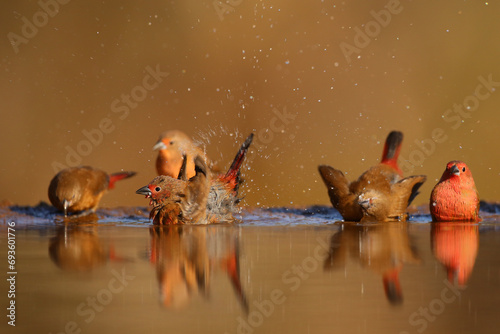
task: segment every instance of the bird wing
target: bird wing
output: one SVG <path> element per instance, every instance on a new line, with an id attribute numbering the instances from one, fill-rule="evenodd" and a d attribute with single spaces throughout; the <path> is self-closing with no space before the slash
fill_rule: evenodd
<path id="1" fill-rule="evenodd" d="M 347 197 L 350 193 L 349 186 L 349 182 L 342 171 L 336 169 L 330 166 L 326 165 L 319 165 L 318 168 L 320 174 L 327 188 L 330 199 L 334 207 L 338 209 L 337 207 L 343 198 Z"/>
<path id="2" fill-rule="evenodd" d="M 318 169 L 323 181 L 327 187 L 330 200 L 334 208 L 337 209 L 345 220 L 354 221 L 358 221 L 364 216 L 357 201 L 357 195 L 351 191 L 349 183 L 343 172 L 327 165 L 319 165 Z"/>
<path id="3" fill-rule="evenodd" d="M 410 176 L 399 181 L 393 185 L 392 190 L 392 195 L 391 208 L 389 212 L 388 218 L 399 219 L 403 219 L 407 208 L 413 200 L 419 193 L 418 190 L 421 186 L 426 180 L 426 175 L 417 175 L 415 176 Z"/>
<path id="4" fill-rule="evenodd" d="M 196 174 L 188 181 L 186 189 L 185 196 L 181 198 L 181 208 L 183 213 L 183 217 L 193 223 L 201 223 L 206 216 L 207 212 L 207 204 L 210 188 L 210 176 L 207 172 L 207 166 L 203 159 L 199 155 L 195 159 L 195 170 Z"/>

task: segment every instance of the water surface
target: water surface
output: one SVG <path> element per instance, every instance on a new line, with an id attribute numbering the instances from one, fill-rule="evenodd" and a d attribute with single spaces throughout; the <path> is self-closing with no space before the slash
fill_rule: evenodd
<path id="1" fill-rule="evenodd" d="M 313 207 L 305 209 L 259 209 L 243 211 L 240 224 L 231 225 L 152 227 L 144 207 L 97 211 L 98 222 L 91 217 L 77 222 L 64 222 L 55 216 L 49 207 L 39 206 L 34 208 L 4 207 L 1 226 L 2 254 L 6 254 L 7 222 L 16 221 L 16 331 L 24 333 L 113 333 L 117 332 L 134 333 L 331 333 L 497 333 L 500 322 L 500 259 L 497 254 L 500 241 L 500 219 L 494 206 L 482 214 L 484 221 L 479 224 L 429 224 L 429 215 L 415 214 L 409 223 L 340 223 L 337 211 L 326 207 Z M 5 295 L 9 288 L 4 279 L 1 286 L 3 313 L 8 305 Z M 12 332 L 4 317 L 1 327 Z"/>

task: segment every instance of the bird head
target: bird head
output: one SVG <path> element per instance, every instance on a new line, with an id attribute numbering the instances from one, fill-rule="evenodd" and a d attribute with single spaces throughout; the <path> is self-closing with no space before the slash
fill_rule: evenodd
<path id="1" fill-rule="evenodd" d="M 363 213 L 363 217 L 377 221 L 386 219 L 389 212 L 388 211 L 389 207 L 388 203 L 390 202 L 386 195 L 379 191 L 374 189 L 369 189 L 364 192 L 358 196 L 358 203 Z"/>
<path id="2" fill-rule="evenodd" d="M 137 190 L 136 193 L 141 195 L 145 195 L 145 198 L 150 198 L 150 205 L 163 201 L 165 199 L 170 198 L 177 182 L 184 182 L 179 180 L 172 178 L 168 176 L 158 176 L 152 180 L 149 184 Z"/>
<path id="3" fill-rule="evenodd" d="M 185 150 L 186 144 L 191 141 L 187 135 L 181 131 L 177 130 L 170 130 L 162 133 L 159 138 L 157 142 L 153 147 L 153 150 L 165 151 L 173 153 L 176 152 L 181 152 Z"/>
<path id="4" fill-rule="evenodd" d="M 359 195 L 358 199 L 358 203 L 365 214 L 370 215 L 371 215 L 376 208 L 377 204 L 378 197 L 377 192 L 373 190 L 369 190 Z"/>
<path id="5" fill-rule="evenodd" d="M 62 201 L 64 216 L 67 217 L 71 207 L 76 203 L 80 202 L 80 201 L 82 197 L 83 189 L 81 189 L 80 185 L 76 183 L 74 187 L 61 188 L 57 190 L 57 195 Z"/>
<path id="6" fill-rule="evenodd" d="M 468 167 L 464 162 L 460 161 L 450 161 L 447 165 L 445 170 L 442 176 L 441 180 L 453 179 L 454 180 L 472 180 L 472 175 Z"/>

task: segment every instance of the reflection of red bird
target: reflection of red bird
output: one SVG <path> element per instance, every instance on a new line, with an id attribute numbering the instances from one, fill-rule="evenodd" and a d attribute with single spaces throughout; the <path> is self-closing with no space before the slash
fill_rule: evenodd
<path id="1" fill-rule="evenodd" d="M 240 168 L 253 138 L 251 133 L 239 150 L 231 166 L 226 174 L 213 177 L 202 158 L 198 156 L 195 159 L 195 168 L 196 174 L 188 180 L 186 176 L 186 169 L 187 159 L 184 160 L 178 179 L 167 176 L 158 176 L 148 185 L 139 189 L 135 192 L 151 199 L 150 203 L 153 207 L 150 216 L 155 224 L 199 223 L 204 224 L 215 222 L 225 222 L 234 220 L 232 214 L 239 200 L 238 191 L 240 180 Z"/>
<path id="2" fill-rule="evenodd" d="M 318 167 L 321 176 L 328 189 L 329 196 L 332 204 L 347 221 L 374 220 L 378 221 L 395 220 L 406 220 L 406 208 L 416 196 L 419 188 L 425 182 L 426 177 L 422 175 L 409 177 L 402 179 L 402 172 L 397 163 L 403 137 L 402 132 L 394 131 L 387 136 L 381 163 L 364 172 L 356 181 L 349 183 L 343 172 L 332 167 L 324 165 Z"/>
<path id="3" fill-rule="evenodd" d="M 64 212 L 65 216 L 70 212 L 80 212 L 80 216 L 95 211 L 99 203 L 101 198 L 107 190 L 114 188 L 115 182 L 132 176 L 136 174 L 135 172 L 120 172 L 109 175 L 103 171 L 87 166 L 79 167 L 68 168 L 61 171 L 53 178 L 49 186 L 48 195 L 51 202 L 56 208 Z"/>
<path id="4" fill-rule="evenodd" d="M 183 156 L 187 157 L 186 166 L 186 174 L 189 179 L 195 175 L 195 169 L 194 160 L 196 156 L 200 156 L 206 164 L 208 160 L 203 150 L 196 146 L 189 137 L 184 132 L 177 130 L 170 130 L 162 133 L 158 141 L 154 146 L 153 149 L 159 151 L 156 163 L 156 167 L 158 175 L 166 175 L 175 178 L 177 178 L 183 162 Z"/>
<path id="5" fill-rule="evenodd" d="M 433 224 L 432 228 L 431 237 L 432 250 L 437 259 L 446 267 L 449 281 L 460 286 L 465 286 L 472 271 L 477 256 L 479 243 L 478 230 L 478 226 L 474 224 L 458 224 L 450 223 L 448 224 Z"/>
<path id="6" fill-rule="evenodd" d="M 480 220 L 479 213 L 479 196 L 470 170 L 464 162 L 458 161 L 450 161 L 447 165 L 445 170 L 441 178 L 432 191 L 430 199 L 430 210 L 433 221 L 476 221 Z"/>

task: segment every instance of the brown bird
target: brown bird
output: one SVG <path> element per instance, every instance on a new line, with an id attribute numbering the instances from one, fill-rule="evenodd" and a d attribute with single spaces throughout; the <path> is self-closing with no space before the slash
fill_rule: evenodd
<path id="1" fill-rule="evenodd" d="M 183 161 L 178 179 L 168 176 L 158 176 L 147 185 L 137 190 L 136 193 L 151 198 L 150 203 L 153 207 L 150 213 L 150 217 L 155 224 L 174 224 L 191 223 L 206 224 L 216 222 L 229 222 L 234 220 L 232 214 L 240 200 L 237 195 L 240 182 L 240 168 L 253 138 L 253 134 L 250 134 L 240 148 L 231 166 L 225 175 L 212 176 L 204 160 L 197 155 L 195 159 L 195 175 L 188 180 L 186 173 L 187 157 Z"/>
<path id="2" fill-rule="evenodd" d="M 345 221 L 373 221 L 406 220 L 406 208 L 417 195 L 419 187 L 425 182 L 427 176 L 421 175 L 402 178 L 402 173 L 397 162 L 403 138 L 403 133 L 393 130 L 387 137 L 381 162 L 363 173 L 357 180 L 350 183 L 345 176 L 343 172 L 327 165 L 322 165 L 318 167 L 320 175 L 328 189 L 328 193 L 333 207 L 338 210 Z"/>
<path id="3" fill-rule="evenodd" d="M 408 233 L 408 223 L 390 222 L 386 223 L 365 225 L 347 222 L 342 224 L 342 228 L 332 236 L 328 255 L 324 263 L 325 270 L 340 269 L 347 272 L 352 266 L 348 265 L 348 261 L 359 263 L 362 267 L 381 275 L 386 296 L 390 304 L 397 305 L 403 303 L 403 293 L 399 276 L 404 264 L 417 264 L 421 262 L 420 258 Z"/>
<path id="4" fill-rule="evenodd" d="M 183 156 L 187 156 L 186 167 L 186 173 L 188 178 L 194 177 L 195 173 L 194 158 L 199 155 L 208 166 L 209 164 L 208 159 L 203 150 L 196 146 L 190 138 L 184 132 L 177 130 L 170 130 L 162 133 L 157 142 L 153 147 L 153 150 L 157 150 L 159 151 L 156 163 L 156 167 L 158 175 L 164 175 L 176 178 L 178 177 L 183 161 Z"/>
<path id="5" fill-rule="evenodd" d="M 79 212 L 78 217 L 95 211 L 102 197 L 106 191 L 114 188 L 115 182 L 132 176 L 136 174 L 135 172 L 120 172 L 109 175 L 106 172 L 87 166 L 81 167 L 74 167 L 61 170 L 52 180 L 49 186 L 48 193 L 49 198 L 52 205 L 61 211 L 67 216 L 69 212 L 74 213 Z"/>
<path id="6" fill-rule="evenodd" d="M 220 229 L 216 226 L 168 225 L 170 226 L 154 226 L 150 228 L 151 242 L 150 262 L 155 265 L 160 288 L 161 301 L 164 306 L 174 309 L 180 309 L 188 305 L 195 295 L 199 294 L 208 299 L 211 294 L 212 277 L 221 277 L 213 274 L 221 271 L 225 273 L 234 289 L 236 295 L 244 310 L 248 313 L 248 302 L 241 283 L 239 264 L 240 255 L 239 250 L 239 238 L 237 228 Z"/>
<path id="7" fill-rule="evenodd" d="M 449 221 L 481 221 L 479 214 L 479 196 L 470 170 L 464 162 L 458 161 L 450 161 L 447 165 L 445 170 L 440 180 L 432 190 L 430 200 L 430 210 L 432 218 L 434 222 Z"/>
<path id="8" fill-rule="evenodd" d="M 58 228 L 56 236 L 50 240 L 49 249 L 50 258 L 60 268 L 67 271 L 90 271 L 103 266 L 109 261 L 121 262 L 130 260 L 116 256 L 113 245 L 106 246 L 99 237 L 97 233 L 97 224 L 89 226 L 85 224 L 85 228 L 81 228 L 80 224 L 76 225 L 71 225 L 65 224 L 64 227 Z M 92 224 L 96 223 L 95 220 Z"/>

